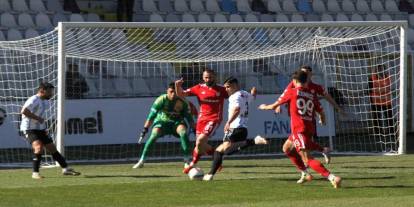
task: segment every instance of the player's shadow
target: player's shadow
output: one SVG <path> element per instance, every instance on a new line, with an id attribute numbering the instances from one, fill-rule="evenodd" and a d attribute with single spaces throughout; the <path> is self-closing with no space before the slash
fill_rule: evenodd
<path id="1" fill-rule="evenodd" d="M 403 188 L 408 189 L 414 189 L 414 186 L 404 185 L 377 185 L 375 186 L 365 185 L 363 186 L 343 186 L 340 188 L 348 189 L 367 188 L 378 188 L 382 189 L 386 188 L 391 189 L 399 189 Z"/>
<path id="2" fill-rule="evenodd" d="M 388 179 L 394 179 L 397 177 L 393 176 L 380 176 L 378 177 L 349 177 L 345 179 L 348 180 L 374 180 L 385 179 L 383 180 Z"/>
<path id="3" fill-rule="evenodd" d="M 127 178 L 166 178 L 177 177 L 179 176 L 162 175 L 86 175 L 83 177 L 88 178 L 124 178 L 122 177 Z"/>
<path id="4" fill-rule="evenodd" d="M 227 167 L 230 168 L 292 168 L 292 165 L 283 165 L 277 164 L 279 165 L 273 164 L 275 165 L 225 165 L 226 169 Z"/>
<path id="5" fill-rule="evenodd" d="M 286 175 L 295 174 L 295 175 L 299 173 L 295 172 L 266 172 L 250 171 L 243 171 L 238 173 L 243 174 L 261 174 L 276 175 Z"/>

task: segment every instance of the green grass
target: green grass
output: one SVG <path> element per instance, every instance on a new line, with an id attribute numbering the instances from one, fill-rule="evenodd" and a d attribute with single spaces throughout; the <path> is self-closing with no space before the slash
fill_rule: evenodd
<path id="1" fill-rule="evenodd" d="M 40 180 L 32 180 L 30 169 L 0 170 L 0 206 L 39 206 L 43 207 L 52 206 L 168 206 L 218 206 L 227 207 L 264 206 L 268 207 L 281 206 L 336 206 L 364 206 L 381 207 L 414 206 L 414 155 L 399 156 L 333 157 L 333 163 L 327 167 L 333 172 L 343 178 L 343 189 L 333 189 L 329 182 L 314 173 L 316 180 L 302 185 L 295 184 L 299 175 L 287 159 L 235 160 L 225 160 L 223 171 L 216 176 L 214 181 L 210 182 L 190 181 L 187 176 L 181 173 L 182 164 L 178 162 L 158 163 L 147 163 L 143 169 L 135 170 L 131 169 L 132 164 L 106 165 L 82 165 L 73 166 L 84 174 L 79 177 L 63 177 L 60 173 L 60 168 L 41 169 L 41 173 L 47 178 Z M 206 172 L 210 166 L 210 161 L 202 161 L 200 165 Z"/>

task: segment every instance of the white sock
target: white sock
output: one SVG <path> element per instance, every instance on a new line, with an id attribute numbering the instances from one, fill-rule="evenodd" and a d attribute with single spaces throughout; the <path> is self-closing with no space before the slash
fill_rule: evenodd
<path id="1" fill-rule="evenodd" d="M 39 175 L 39 172 L 32 172 L 32 175 L 37 176 Z"/>
<path id="2" fill-rule="evenodd" d="M 331 173 L 330 175 L 329 173 L 328 179 L 329 181 L 333 181 L 335 179 L 335 175 Z"/>

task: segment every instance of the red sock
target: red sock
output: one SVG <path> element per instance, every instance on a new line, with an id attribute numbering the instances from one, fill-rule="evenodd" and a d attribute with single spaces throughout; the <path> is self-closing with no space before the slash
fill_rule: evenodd
<path id="1" fill-rule="evenodd" d="M 288 156 L 291 161 L 298 169 L 302 171 L 306 170 L 306 169 L 305 165 L 300 156 L 297 152 L 297 151 L 293 149 L 294 150 L 290 150 L 290 151 L 285 153 L 286 155 L 287 156 Z"/>
<path id="2" fill-rule="evenodd" d="M 193 150 L 192 159 L 192 164 L 196 164 L 199 160 L 201 156 L 200 153 L 199 155 L 196 149 Z"/>
<path id="3" fill-rule="evenodd" d="M 310 167 L 315 171 L 317 172 L 324 177 L 328 177 L 330 173 L 318 160 L 313 159 L 309 159 L 308 163 L 309 167 Z"/>

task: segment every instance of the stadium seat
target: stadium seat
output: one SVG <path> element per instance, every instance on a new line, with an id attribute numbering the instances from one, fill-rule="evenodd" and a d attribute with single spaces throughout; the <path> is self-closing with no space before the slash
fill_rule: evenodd
<path id="1" fill-rule="evenodd" d="M 191 11 L 196 12 L 204 12 L 205 10 L 205 9 L 201 0 L 191 0 L 190 3 L 190 7 Z"/>
<path id="2" fill-rule="evenodd" d="M 189 12 L 190 10 L 185 0 L 174 0 L 174 7 L 175 11 L 180 12 Z"/>
<path id="3" fill-rule="evenodd" d="M 67 17 L 62 13 L 58 13 L 53 16 L 53 20 L 52 21 L 54 26 L 57 26 L 58 22 L 62 22 L 67 21 Z"/>
<path id="4" fill-rule="evenodd" d="M 114 78 L 113 80 L 117 95 L 131 95 L 132 89 L 129 83 L 128 79 L 121 77 L 117 78 Z"/>
<path id="5" fill-rule="evenodd" d="M 313 10 L 313 11 L 317 13 L 321 13 L 321 14 L 326 12 L 326 10 L 325 3 L 321 0 L 313 0 L 312 4 Z"/>
<path id="6" fill-rule="evenodd" d="M 6 39 L 2 31 L 0 29 L 0 41 L 6 41 Z"/>
<path id="7" fill-rule="evenodd" d="M 243 21 L 242 17 L 238 14 L 231 14 L 229 18 L 229 21 L 232 22 L 243 22 Z"/>
<path id="8" fill-rule="evenodd" d="M 148 15 L 140 14 L 135 14 L 133 18 L 133 21 L 138 22 L 149 22 L 149 17 Z"/>
<path id="9" fill-rule="evenodd" d="M 85 78 L 86 83 L 87 83 L 89 91 L 88 89 L 88 91 L 85 95 L 90 98 L 94 98 L 99 96 L 98 85 L 97 80 L 92 78 Z"/>
<path id="10" fill-rule="evenodd" d="M 51 28 L 53 27 L 48 15 L 47 15 L 43 13 L 39 13 L 35 16 L 35 20 L 36 26 L 42 28 L 42 29 Z"/>
<path id="11" fill-rule="evenodd" d="M 400 12 L 398 7 L 395 1 L 394 0 L 390 1 L 391 0 L 386 0 L 385 3 L 385 10 L 388 12 Z"/>
<path id="12" fill-rule="evenodd" d="M 84 19 L 82 15 L 75 13 L 74 13 L 70 15 L 69 20 L 71 22 L 84 22 Z"/>
<path id="13" fill-rule="evenodd" d="M 165 17 L 166 22 L 181 22 L 181 20 L 179 16 L 173 13 L 169 13 L 166 17 L 166 19 Z"/>
<path id="14" fill-rule="evenodd" d="M 105 96 L 109 97 L 114 96 L 119 92 L 116 90 L 114 82 L 112 78 L 103 78 L 101 82 L 102 91 L 102 95 Z"/>
<path id="15" fill-rule="evenodd" d="M 175 12 L 170 0 L 158 0 L 159 11 L 161 12 L 172 13 L 170 12 Z"/>
<path id="16" fill-rule="evenodd" d="M 217 1 L 218 0 L 207 0 L 206 3 L 206 10 L 209 12 L 221 12 L 220 6 L 219 5 Z"/>
<path id="17" fill-rule="evenodd" d="M 356 5 L 356 10 L 360 12 L 371 12 L 370 8 L 366 0 L 357 0 Z"/>
<path id="18" fill-rule="evenodd" d="M 376 15 L 372 13 L 370 13 L 366 15 L 365 20 L 366 21 L 378 21 L 378 19 Z"/>
<path id="19" fill-rule="evenodd" d="M 321 21 L 320 18 L 322 16 L 315 14 L 306 14 L 306 16 L 305 20 L 308 21 L 315 21 L 313 22 L 317 21 Z"/>
<path id="20" fill-rule="evenodd" d="M 152 13 L 150 16 L 150 22 L 164 22 L 164 21 L 161 15 L 160 15 L 156 13 Z"/>
<path id="21" fill-rule="evenodd" d="M 410 14 L 408 19 L 409 21 L 409 25 L 412 27 L 414 27 L 414 14 Z"/>
<path id="22" fill-rule="evenodd" d="M 355 12 L 356 10 L 354 4 L 351 0 L 343 0 L 342 3 L 342 10 L 345 12 Z"/>
<path id="23" fill-rule="evenodd" d="M 224 15 L 220 13 L 216 13 L 215 15 L 214 13 L 214 17 L 213 21 L 216 22 L 228 22 L 228 20 L 225 15 Z"/>
<path id="24" fill-rule="evenodd" d="M 371 3 L 371 10 L 374 12 L 383 12 L 385 11 L 383 6 L 380 0 L 372 0 Z"/>
<path id="25" fill-rule="evenodd" d="M 146 1 L 142 1 L 142 7 L 143 11 L 148 12 L 157 12 L 158 10 L 154 1 L 155 0 L 144 0 Z"/>
<path id="26" fill-rule="evenodd" d="M 229 12 L 227 13 L 233 14 L 237 13 L 237 9 L 235 4 L 236 3 L 231 0 L 222 0 L 221 3 L 221 7 L 224 12 Z"/>
<path id="27" fill-rule="evenodd" d="M 39 35 L 39 33 L 35 30 L 32 28 L 30 28 L 25 31 L 25 35 L 24 35 L 26 39 L 36 37 L 40 36 Z"/>
<path id="28" fill-rule="evenodd" d="M 364 21 L 362 16 L 360 14 L 354 13 L 353 15 L 352 13 L 351 20 L 352 21 Z"/>
<path id="29" fill-rule="evenodd" d="M 249 1 L 247 0 L 237 0 L 236 2 L 237 6 L 237 10 L 240 12 L 245 12 L 247 13 L 252 12 L 251 8 L 249 4 Z"/>
<path id="30" fill-rule="evenodd" d="M 244 88 L 249 91 L 252 87 L 256 87 L 258 91 L 262 91 L 262 89 L 263 89 L 257 76 L 252 75 L 248 75 L 246 78 L 245 86 Z"/>
<path id="31" fill-rule="evenodd" d="M 143 78 L 135 77 L 135 78 L 131 80 L 133 92 L 134 94 L 146 96 L 146 95 L 150 95 L 150 91 L 151 91 L 148 87 L 144 79 Z"/>
<path id="32" fill-rule="evenodd" d="M 328 1 L 327 2 L 327 7 L 329 12 L 341 12 L 341 10 L 340 5 L 339 5 L 337 0 L 330 0 Z"/>
<path id="33" fill-rule="evenodd" d="M 284 14 L 277 14 L 276 17 L 276 22 L 289 22 L 289 18 Z"/>
<path id="34" fill-rule="evenodd" d="M 64 12 L 63 7 L 60 2 L 61 1 L 51 0 L 46 0 L 47 10 L 49 11 L 60 12 Z"/>
<path id="35" fill-rule="evenodd" d="M 291 21 L 294 22 L 304 22 L 304 20 L 303 15 L 299 14 L 293 14 L 291 17 Z"/>
<path id="36" fill-rule="evenodd" d="M 290 0 L 283 0 L 282 5 L 283 11 L 288 12 L 297 12 L 296 5 L 295 7 L 294 1 Z"/>
<path id="37" fill-rule="evenodd" d="M 29 14 L 25 13 L 22 13 L 18 15 L 18 24 L 23 27 L 30 28 L 35 27 L 35 25 L 32 18 Z"/>
<path id="38" fill-rule="evenodd" d="M 20 31 L 14 28 L 10 28 L 12 29 L 9 29 L 7 33 L 7 37 L 8 41 L 12 41 L 19 40 L 23 39 L 23 37 Z"/>
<path id="39" fill-rule="evenodd" d="M 87 22 L 101 22 L 100 17 L 95 13 L 89 13 L 87 14 L 86 14 L 85 18 Z"/>
<path id="40" fill-rule="evenodd" d="M 410 44 L 414 43 L 414 29 L 410 28 L 409 28 L 407 32 L 408 41 Z"/>
<path id="41" fill-rule="evenodd" d="M 379 18 L 381 22 L 382 21 L 392 21 L 393 20 L 391 16 L 388 14 L 381 14 Z"/>
<path id="42" fill-rule="evenodd" d="M 37 12 L 45 12 L 47 11 L 44 4 L 42 0 L 30 0 L 29 2 L 29 6 L 30 10 Z"/>
<path id="43" fill-rule="evenodd" d="M 245 22 L 259 22 L 259 21 L 256 15 L 250 13 L 246 15 L 245 18 Z"/>
<path id="44" fill-rule="evenodd" d="M 274 20 L 273 15 L 267 14 L 261 14 L 260 17 L 260 21 L 263 22 L 274 22 Z"/>
<path id="45" fill-rule="evenodd" d="M 196 22 L 196 21 L 193 15 L 188 13 L 184 13 L 182 16 L 182 22 Z"/>
<path id="46" fill-rule="evenodd" d="M 310 1 L 308 0 L 298 0 L 297 4 L 298 10 L 299 12 L 306 13 L 311 13 L 312 11 L 312 6 Z"/>
<path id="47" fill-rule="evenodd" d="M 205 13 L 200 13 L 198 16 L 198 22 L 212 22 L 212 21 L 209 15 Z"/>
<path id="48" fill-rule="evenodd" d="M 274 76 L 262 76 L 261 79 L 261 83 L 262 91 L 265 93 L 273 93 L 273 94 L 280 90 L 277 83 L 276 84 L 276 80 Z"/>
<path id="49" fill-rule="evenodd" d="M 268 0 L 267 5 L 268 11 L 271 12 L 278 13 L 283 11 L 280 5 L 279 0 Z"/>
<path id="50" fill-rule="evenodd" d="M 17 27 L 17 24 L 14 16 L 11 14 L 7 12 L 3 13 L 2 13 L 0 17 L 1 21 L 1 26 L 10 27 Z"/>
<path id="51" fill-rule="evenodd" d="M 11 0 L 12 4 L 13 10 L 20 12 L 25 12 L 29 11 L 28 5 L 27 4 L 25 0 Z"/>
<path id="52" fill-rule="evenodd" d="M 326 13 L 324 13 L 323 15 L 322 13 L 321 20 L 322 21 L 334 21 L 333 17 L 330 15 Z"/>
<path id="53" fill-rule="evenodd" d="M 0 0 L 0 12 L 9 12 L 13 9 L 11 9 L 11 4 L 10 6 L 9 0 Z"/>
<path id="54" fill-rule="evenodd" d="M 348 16 L 343 13 L 338 13 L 336 16 L 336 21 L 349 21 L 349 20 Z"/>

